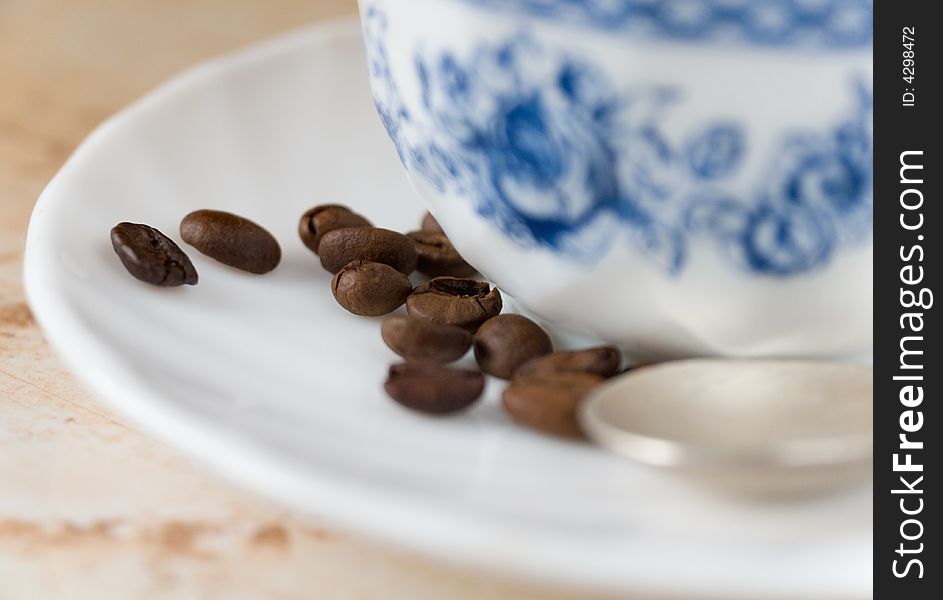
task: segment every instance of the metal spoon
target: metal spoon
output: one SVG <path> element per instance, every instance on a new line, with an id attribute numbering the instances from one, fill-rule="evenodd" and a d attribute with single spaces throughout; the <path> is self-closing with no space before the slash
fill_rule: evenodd
<path id="1" fill-rule="evenodd" d="M 806 360 L 747 360 L 699 359 L 665 363 L 634 370 L 597 388 L 581 407 L 580 422 L 588 436 L 601 445 L 637 461 L 665 469 L 727 491 L 774 496 L 803 494 L 857 482 L 872 472 L 872 367 L 855 364 Z"/>

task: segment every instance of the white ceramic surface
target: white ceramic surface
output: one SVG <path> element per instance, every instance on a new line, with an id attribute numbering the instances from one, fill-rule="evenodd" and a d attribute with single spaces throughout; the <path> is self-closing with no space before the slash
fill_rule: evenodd
<path id="1" fill-rule="evenodd" d="M 463 255 L 532 312 L 549 322 L 621 345 L 635 359 L 646 361 L 689 356 L 782 356 L 851 357 L 868 353 L 871 343 L 871 0 L 613 0 L 360 0 L 375 99 L 412 182 Z"/>
<path id="2" fill-rule="evenodd" d="M 296 33 L 192 69 L 104 124 L 84 143 L 42 194 L 28 232 L 25 280 L 31 307 L 51 342 L 91 390 L 138 425 L 247 488 L 345 527 L 419 550 L 440 559 L 550 583 L 691 598 L 866 598 L 871 586 L 871 496 L 868 487 L 810 502 L 778 505 L 733 503 L 697 492 L 668 478 L 592 447 L 543 437 L 514 426 L 498 407 L 495 381 L 482 404 L 454 419 L 429 419 L 407 412 L 385 398 L 380 388 L 392 356 L 380 339 L 377 320 L 352 317 L 335 304 L 329 292 L 329 277 L 296 237 L 296 219 L 310 204 L 343 201 L 382 225 L 403 230 L 414 226 L 422 212 L 377 119 L 368 92 L 361 41 L 356 23 L 344 22 Z M 241 213 L 270 229 L 283 244 L 283 263 L 271 274 L 255 277 L 228 269 L 190 250 L 201 278 L 196 288 L 157 289 L 136 281 L 125 272 L 109 245 L 108 230 L 121 219 L 149 223 L 174 237 L 182 215 L 204 206 Z"/>

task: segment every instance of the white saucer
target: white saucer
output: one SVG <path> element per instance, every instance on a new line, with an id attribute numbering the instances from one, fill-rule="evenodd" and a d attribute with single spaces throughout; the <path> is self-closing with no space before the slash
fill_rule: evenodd
<path id="1" fill-rule="evenodd" d="M 872 507 L 870 488 L 799 504 L 740 504 L 714 497 L 592 447 L 543 437 L 513 426 L 496 403 L 500 386 L 492 382 L 485 403 L 456 418 L 430 419 L 407 412 L 385 397 L 380 386 L 393 356 L 381 342 L 377 320 L 349 316 L 330 297 L 329 276 L 296 237 L 296 219 L 311 204 L 345 202 L 380 225 L 402 230 L 413 229 L 422 212 L 372 108 L 357 24 L 345 21 L 295 33 L 190 70 L 103 125 L 84 143 L 43 193 L 30 223 L 25 276 L 30 305 L 53 345 L 94 392 L 137 424 L 247 488 L 342 526 L 415 548 L 439 558 L 548 582 L 630 593 L 706 598 L 865 598 L 871 594 Z M 181 217 L 196 208 L 220 208 L 243 214 L 270 229 L 283 244 L 284 262 L 270 275 L 250 277 L 215 263 L 186 246 L 201 276 L 198 287 L 159 289 L 139 283 L 125 272 L 109 245 L 109 229 L 121 220 L 149 223 L 175 238 Z"/>

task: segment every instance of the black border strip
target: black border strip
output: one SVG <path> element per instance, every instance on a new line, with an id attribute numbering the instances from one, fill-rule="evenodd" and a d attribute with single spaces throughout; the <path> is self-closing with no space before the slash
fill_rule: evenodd
<path id="1" fill-rule="evenodd" d="M 943 27 L 930 13 L 941 5 L 933 0 L 875 0 L 874 27 L 874 251 L 874 432 L 875 440 L 874 483 L 874 598 L 919 600 L 928 597 L 940 570 L 933 560 L 936 498 L 929 490 L 936 480 L 930 454 L 935 451 L 936 414 L 933 406 L 940 396 L 943 362 L 931 347 L 938 330 L 932 300 L 943 266 L 939 263 L 940 201 L 938 180 L 943 159 L 937 130 L 943 108 L 936 79 L 943 56 L 940 43 Z"/>

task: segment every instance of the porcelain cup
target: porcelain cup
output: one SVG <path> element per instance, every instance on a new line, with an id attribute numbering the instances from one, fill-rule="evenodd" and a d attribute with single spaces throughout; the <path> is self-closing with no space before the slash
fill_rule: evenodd
<path id="1" fill-rule="evenodd" d="M 378 112 L 413 185 L 463 255 L 522 308 L 556 329 L 619 344 L 635 361 L 700 356 L 861 357 L 871 346 L 872 290 L 872 0 L 360 0 L 372 90 Z"/>

